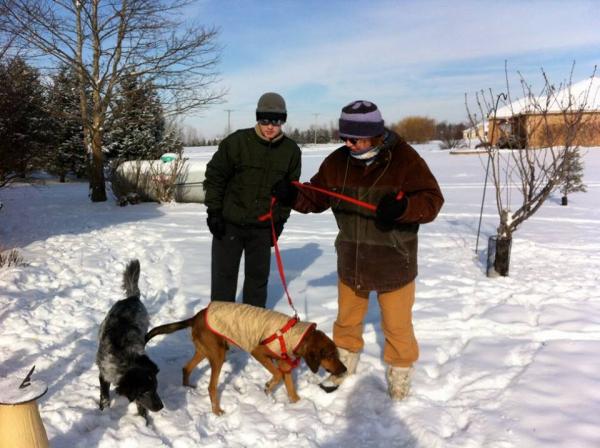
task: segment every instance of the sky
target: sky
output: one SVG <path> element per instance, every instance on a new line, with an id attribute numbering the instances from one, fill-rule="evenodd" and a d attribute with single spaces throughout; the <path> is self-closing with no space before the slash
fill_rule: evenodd
<path id="1" fill-rule="evenodd" d="M 318 387 L 327 372 L 311 373 L 304 362 L 293 372 L 300 401 L 291 404 L 282 384 L 269 396 L 262 391 L 270 374 L 246 353 L 232 347 L 222 368 L 218 390 L 225 415 L 213 415 L 207 389 L 211 370 L 205 360 L 191 373 L 192 389 L 181 386 L 181 369 L 195 352 L 188 330 L 154 338 L 145 348 L 158 367 L 158 392 L 165 406 L 147 426 L 132 404 L 111 389 L 111 408 L 99 411 L 98 369 L 95 363 L 98 328 L 112 304 L 124 297 L 120 278 L 129 259 L 140 259 L 141 271 L 139 286 L 153 326 L 186 319 L 208 305 L 210 298 L 211 235 L 206 225 L 206 206 L 200 203 L 143 203 L 120 208 L 112 196 L 103 204 L 89 201 L 87 182 L 74 179 L 62 184 L 48 175 L 33 184 L 16 184 L 0 190 L 0 240 L 4 248 L 17 248 L 25 264 L 0 269 L 0 402 L 17 387 L 34 364 L 36 368 L 31 380 L 45 383 L 49 389 L 37 402 L 52 448 L 199 448 L 380 448 L 596 448 L 600 446 L 600 356 L 600 147 L 584 150 L 586 193 L 569 194 L 569 206 L 560 206 L 560 194 L 554 191 L 541 208 L 514 233 L 509 277 L 486 277 L 487 237 L 496 233 L 498 217 L 491 185 L 486 196 L 478 250 L 476 237 L 483 189 L 485 160 L 475 155 L 453 155 L 433 143 L 415 146 L 438 180 L 446 201 L 437 219 L 419 228 L 419 263 L 413 319 L 420 350 L 408 399 L 394 404 L 387 395 L 382 335 L 378 303 L 372 294 L 364 326 L 364 345 L 355 375 L 348 378 L 335 393 L 327 394 Z M 333 213 L 329 210 L 319 214 L 292 213 L 278 242 L 290 294 L 300 316 L 331 336 L 337 310 L 337 278 L 334 242 L 338 231 Z M 291 312 L 273 256 L 268 287 L 267 307 L 287 314 Z M 302 152 L 303 180 L 309 179 L 336 145 L 307 145 Z M 192 169 L 203 170 L 216 147 L 185 148 Z M 240 302 L 243 266 L 237 286 Z"/>
<path id="2" fill-rule="evenodd" d="M 511 84 L 517 81 L 519 71 L 533 87 L 542 83 L 541 68 L 547 72 L 552 83 L 559 83 L 568 78 L 575 60 L 573 80 L 578 81 L 592 75 L 595 65 L 600 63 L 600 1 L 594 1 L 404 1 L 306 0 L 302 1 L 200 0 L 185 11 L 189 19 L 221 29 L 217 42 L 222 48 L 219 86 L 228 90 L 224 103 L 212 106 L 195 116 L 186 117 L 183 123 L 195 127 L 201 136 L 211 138 L 225 134 L 229 117 L 231 130 L 252 126 L 257 100 L 263 92 L 272 91 L 282 94 L 288 104 L 288 128 L 306 129 L 315 124 L 336 126 L 341 108 L 357 98 L 376 102 L 388 125 L 410 115 L 424 115 L 440 121 L 466 122 L 465 92 L 470 100 L 481 89 L 505 90 L 505 60 Z"/>

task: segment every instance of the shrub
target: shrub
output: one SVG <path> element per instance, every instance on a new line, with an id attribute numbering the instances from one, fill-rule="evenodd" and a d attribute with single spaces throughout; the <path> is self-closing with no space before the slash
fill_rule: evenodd
<path id="1" fill-rule="evenodd" d="M 160 160 L 134 161 L 129 161 L 121 163 L 115 162 L 112 167 L 109 178 L 111 183 L 111 187 L 119 205 L 133 204 L 140 202 L 154 201 L 163 203 L 175 200 L 180 175 L 184 168 L 185 160 L 178 158 L 168 163 L 164 163 Z"/>
<path id="2" fill-rule="evenodd" d="M 21 266 L 25 264 L 23 258 L 16 249 L 10 249 L 12 250 L 0 251 L 0 269 L 9 267 L 14 266 Z"/>
<path id="3" fill-rule="evenodd" d="M 397 132 L 401 136 L 409 143 L 426 143 L 434 138 L 436 131 L 436 124 L 435 120 L 427 117 L 417 116 L 410 116 L 403 119 L 395 125 L 393 126 L 393 130 Z"/>
<path id="4" fill-rule="evenodd" d="M 461 148 L 466 146 L 462 138 L 457 138 L 445 137 L 447 138 L 443 138 L 439 144 L 439 148 L 442 149 L 446 149 Z"/>

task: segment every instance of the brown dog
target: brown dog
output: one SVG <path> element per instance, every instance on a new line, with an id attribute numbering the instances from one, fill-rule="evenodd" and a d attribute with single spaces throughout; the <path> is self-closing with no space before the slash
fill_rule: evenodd
<path id="1" fill-rule="evenodd" d="M 146 342 L 160 334 L 168 334 L 192 326 L 192 340 L 196 349 L 194 356 L 183 368 L 183 386 L 190 386 L 189 379 L 191 372 L 200 361 L 207 357 L 211 367 L 211 375 L 208 388 L 213 413 L 220 415 L 224 412 L 220 407 L 217 391 L 218 380 L 228 347 L 232 343 L 247 351 L 271 373 L 273 377 L 265 384 L 265 392 L 270 393 L 283 379 L 290 401 L 295 402 L 299 400 L 291 372 L 299 358 L 303 358 L 312 372 L 316 373 L 320 367 L 335 375 L 343 374 L 347 369 L 339 359 L 337 349 L 333 341 L 321 331 L 316 329 L 314 323 L 297 322 L 291 317 L 278 312 L 243 304 L 227 302 L 211 302 L 211 304 L 191 318 L 178 322 L 163 325 L 153 328 L 146 336 Z"/>

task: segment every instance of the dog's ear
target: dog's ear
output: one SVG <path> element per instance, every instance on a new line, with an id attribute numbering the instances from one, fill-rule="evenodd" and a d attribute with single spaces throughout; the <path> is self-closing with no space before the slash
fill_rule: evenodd
<path id="1" fill-rule="evenodd" d="M 158 367 L 148 356 L 144 354 L 145 355 L 138 356 L 136 360 L 136 364 L 141 367 L 148 370 L 154 374 L 156 374 L 160 371 Z"/>
<path id="2" fill-rule="evenodd" d="M 305 361 L 310 369 L 313 373 L 317 373 L 320 365 L 320 350 L 316 347 L 311 347 L 307 352 L 304 357 Z"/>
<path id="3" fill-rule="evenodd" d="M 130 402 L 132 402 L 136 400 L 140 393 L 140 382 L 139 373 L 138 369 L 131 369 L 125 373 L 119 382 L 116 389 L 117 393 L 120 395 L 127 397 Z"/>
<path id="4" fill-rule="evenodd" d="M 321 359 L 320 346 L 318 342 L 318 335 L 319 331 L 312 329 L 303 341 L 300 354 L 305 361 L 308 366 L 313 373 L 317 372 L 319 368 Z"/>

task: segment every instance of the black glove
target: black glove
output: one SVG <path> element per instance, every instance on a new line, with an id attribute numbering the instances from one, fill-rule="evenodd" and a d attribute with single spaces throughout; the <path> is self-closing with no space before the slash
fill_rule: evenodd
<path id="1" fill-rule="evenodd" d="M 283 178 L 274 184 L 272 188 L 271 193 L 277 200 L 281 205 L 289 207 L 292 206 L 295 201 L 298 194 L 298 190 L 287 178 Z"/>
<path id="2" fill-rule="evenodd" d="M 274 228 L 277 241 L 282 232 L 284 227 L 285 222 L 283 221 L 278 221 L 274 223 Z M 271 235 L 271 247 L 273 247 L 275 242 L 273 240 L 272 233 Z"/>
<path id="3" fill-rule="evenodd" d="M 383 230 L 391 229 L 395 223 L 397 219 L 403 215 L 407 207 L 408 203 L 406 196 L 404 196 L 399 200 L 396 199 L 397 193 L 388 193 L 381 198 L 376 209 L 376 225 Z"/>
<path id="4" fill-rule="evenodd" d="M 207 218 L 207 224 L 210 231 L 216 239 L 221 240 L 225 233 L 225 221 L 222 215 L 221 210 L 207 210 L 208 217 Z"/>

